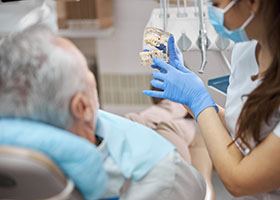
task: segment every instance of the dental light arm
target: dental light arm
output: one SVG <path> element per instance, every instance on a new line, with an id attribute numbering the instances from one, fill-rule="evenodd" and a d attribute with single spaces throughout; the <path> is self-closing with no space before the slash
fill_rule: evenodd
<path id="1" fill-rule="evenodd" d="M 168 5 L 169 7 L 168 3 L 169 4 L 168 0 L 160 0 L 161 12 L 162 10 L 161 15 L 162 19 L 163 17 L 163 30 L 166 31 L 167 29 L 168 13 Z"/>
<path id="2" fill-rule="evenodd" d="M 202 62 L 200 68 L 199 73 L 203 74 L 207 63 L 207 55 L 208 41 L 206 27 L 204 16 L 204 4 L 203 0 L 196 0 L 198 1 L 199 17 L 199 37 L 198 39 L 199 47 L 201 51 Z"/>

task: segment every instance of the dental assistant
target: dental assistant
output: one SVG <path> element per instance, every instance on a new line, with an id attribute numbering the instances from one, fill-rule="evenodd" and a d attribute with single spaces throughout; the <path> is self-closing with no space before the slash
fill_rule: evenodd
<path id="1" fill-rule="evenodd" d="M 156 58 L 152 67 L 159 70 L 153 73 L 152 85 L 162 91 L 155 91 L 147 90 L 143 92 L 147 95 L 158 98 L 164 98 L 184 104 L 193 114 L 199 126 L 205 141 L 207 148 L 216 170 L 229 192 L 239 199 L 268 199 L 273 200 L 280 199 L 280 68 L 280 0 L 214 0 L 209 7 L 209 17 L 217 32 L 222 36 L 230 39 L 237 43 L 233 51 L 230 81 L 225 109 L 218 107 L 210 95 L 199 77 L 184 66 L 181 55 L 175 46 L 173 36 L 169 40 L 169 50 L 170 62 L 166 63 Z"/>

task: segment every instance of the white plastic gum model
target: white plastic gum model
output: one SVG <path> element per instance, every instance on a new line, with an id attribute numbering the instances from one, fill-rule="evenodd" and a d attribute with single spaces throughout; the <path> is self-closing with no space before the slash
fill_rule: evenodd
<path id="1" fill-rule="evenodd" d="M 168 52 L 168 40 L 171 34 L 160 29 L 152 27 L 149 27 L 145 29 L 144 34 L 144 48 L 145 50 L 138 55 L 140 55 L 141 63 L 144 66 L 148 66 L 152 65 L 153 61 L 153 58 L 157 58 L 162 59 L 167 62 L 169 61 Z"/>

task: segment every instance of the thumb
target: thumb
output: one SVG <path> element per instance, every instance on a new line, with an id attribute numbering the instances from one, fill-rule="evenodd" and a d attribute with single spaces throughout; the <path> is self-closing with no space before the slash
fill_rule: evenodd
<path id="1" fill-rule="evenodd" d="M 168 41 L 168 49 L 170 60 L 178 59 L 177 58 L 177 56 L 176 49 L 174 36 L 171 34 Z"/>

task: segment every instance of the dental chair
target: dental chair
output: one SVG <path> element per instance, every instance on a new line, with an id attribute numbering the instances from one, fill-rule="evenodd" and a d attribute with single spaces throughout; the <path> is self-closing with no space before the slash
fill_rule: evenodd
<path id="1" fill-rule="evenodd" d="M 80 193 L 76 190 L 72 181 L 66 178 L 60 170 L 49 158 L 42 154 L 37 152 L 26 149 L 8 146 L 0 147 L 0 199 L 21 200 L 67 200 L 82 200 L 83 198 Z"/>
<path id="2" fill-rule="evenodd" d="M 65 130 L 54 127 L 50 125 L 39 122 L 23 119 L 0 119 L 0 199 L 11 200 L 65 200 L 63 199 L 78 200 L 82 199 L 89 200 L 97 200 L 101 197 L 106 188 L 107 176 L 103 167 L 102 156 L 95 146 L 88 141 Z"/>

